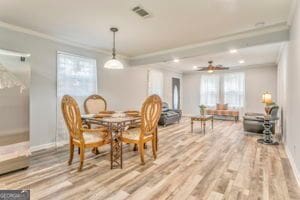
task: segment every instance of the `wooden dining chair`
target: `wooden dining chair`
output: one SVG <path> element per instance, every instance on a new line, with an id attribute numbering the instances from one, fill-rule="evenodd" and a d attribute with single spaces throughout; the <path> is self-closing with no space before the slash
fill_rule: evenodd
<path id="1" fill-rule="evenodd" d="M 80 165 L 78 171 L 82 170 L 84 159 L 85 148 L 96 148 L 106 144 L 110 143 L 110 138 L 109 134 L 101 129 L 87 129 L 82 127 L 82 123 L 80 111 L 77 103 L 74 98 L 66 94 L 62 99 L 61 106 L 62 111 L 65 122 L 69 131 L 70 141 L 70 156 L 68 164 L 71 165 L 73 159 L 74 151 L 74 146 L 80 147 Z"/>
<path id="2" fill-rule="evenodd" d="M 95 94 L 88 96 L 87 98 L 84 102 L 84 109 L 86 114 L 97 114 L 99 113 L 107 110 L 107 103 L 105 99 L 102 96 Z"/>
<path id="3" fill-rule="evenodd" d="M 84 109 L 86 114 L 112 114 L 115 112 L 113 111 L 107 111 L 107 103 L 105 99 L 101 96 L 96 94 L 94 94 L 87 97 L 84 102 Z M 103 126 L 96 126 L 92 128 L 101 129 L 103 129 L 103 131 L 108 131 L 106 130 L 108 129 Z M 92 151 L 93 153 L 98 154 L 99 152 L 98 148 L 93 148 Z M 91 126 L 90 124 L 86 124 L 84 125 L 88 127 L 86 128 L 91 128 Z"/>
<path id="4" fill-rule="evenodd" d="M 143 104 L 141 112 L 141 123 L 140 127 L 133 129 L 127 129 L 129 130 L 123 132 L 122 135 L 122 141 L 126 143 L 130 143 L 135 144 L 138 146 L 139 154 L 140 152 L 141 163 L 145 165 L 144 156 L 144 144 L 146 144 L 146 142 L 152 142 L 152 150 L 154 159 L 156 159 L 157 155 L 156 154 L 156 148 L 157 128 L 160 115 L 161 114 L 162 104 L 161 98 L 157 95 L 152 95 L 147 98 Z"/>

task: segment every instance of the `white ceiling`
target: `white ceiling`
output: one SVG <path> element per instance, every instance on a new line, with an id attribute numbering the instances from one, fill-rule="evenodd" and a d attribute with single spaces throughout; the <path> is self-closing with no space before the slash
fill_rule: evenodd
<path id="1" fill-rule="evenodd" d="M 230 67 L 231 69 L 240 68 L 244 68 L 251 67 L 256 65 L 271 64 L 276 64 L 279 54 L 282 43 L 277 43 L 273 44 L 249 47 L 237 50 L 237 53 L 230 53 L 230 51 L 223 52 L 215 54 L 205 55 L 184 59 L 177 63 L 172 61 L 156 64 L 146 66 L 149 67 L 154 67 L 172 70 L 175 71 L 187 73 L 195 71 L 194 66 L 201 67 L 208 67 L 208 61 L 212 60 L 214 62 L 214 66 L 220 64 L 226 67 Z M 245 63 L 241 64 L 240 65 L 239 61 L 244 59 Z"/>
<path id="2" fill-rule="evenodd" d="M 36 31 L 56 37 L 92 47 L 110 51 L 112 43 L 112 36 L 108 29 L 112 26 L 120 27 L 120 31 L 117 35 L 117 49 L 120 53 L 131 57 L 163 50 L 202 42 L 214 39 L 222 36 L 252 29 L 254 29 L 257 22 L 265 22 L 266 26 L 287 21 L 288 17 L 291 0 L 180 0 L 91 0 L 87 1 L 65 0 L 56 1 L 52 0 L 0 0 L 0 21 L 30 29 Z M 153 15 L 150 19 L 142 19 L 130 10 L 136 5 L 141 5 Z"/>

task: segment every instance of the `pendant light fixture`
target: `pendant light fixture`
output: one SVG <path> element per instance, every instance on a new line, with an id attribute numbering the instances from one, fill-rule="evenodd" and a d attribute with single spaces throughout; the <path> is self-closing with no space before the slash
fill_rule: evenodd
<path id="1" fill-rule="evenodd" d="M 118 29 L 113 27 L 110 29 L 113 33 L 113 42 L 112 57 L 113 55 L 112 59 L 109 60 L 105 63 L 104 68 L 113 69 L 123 69 L 124 67 L 122 63 L 118 60 L 116 58 L 115 40 L 115 34 L 118 30 Z"/>

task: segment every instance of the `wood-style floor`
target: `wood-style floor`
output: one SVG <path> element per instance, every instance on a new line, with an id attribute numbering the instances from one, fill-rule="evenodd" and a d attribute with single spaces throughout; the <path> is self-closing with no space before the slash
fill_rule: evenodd
<path id="1" fill-rule="evenodd" d="M 257 136 L 243 133 L 242 124 L 226 121 L 216 121 L 213 133 L 208 125 L 205 137 L 195 125 L 194 134 L 190 133 L 190 124 L 188 119 L 184 119 L 181 123 L 159 129 L 159 144 L 158 159 L 153 161 L 150 145 L 146 151 L 146 165 L 141 166 L 138 153 L 132 151 L 132 146 L 124 145 L 124 168 L 111 170 L 109 159 L 109 146 L 100 149 L 101 154 L 96 157 L 89 152 L 82 172 L 77 172 L 78 162 L 78 156 L 75 154 L 75 161 L 71 166 L 67 166 L 68 152 L 67 147 L 41 151 L 34 153 L 31 159 L 31 167 L 25 170 L 0 176 L 0 189 L 31 189 L 31 199 L 77 199 L 93 199 L 97 200 L 104 199 L 134 199 L 138 200 L 147 199 L 198 199 L 270 199 L 274 200 L 295 199 L 300 199 L 300 190 L 293 175 L 291 167 L 284 150 L 282 146 L 268 146 L 256 143 Z"/>

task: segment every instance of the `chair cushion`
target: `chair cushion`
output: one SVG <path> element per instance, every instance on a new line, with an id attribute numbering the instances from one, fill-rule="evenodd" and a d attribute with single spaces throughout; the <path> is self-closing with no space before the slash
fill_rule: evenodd
<path id="1" fill-rule="evenodd" d="M 88 113 L 92 114 L 96 114 L 102 111 L 105 111 L 105 106 L 106 106 L 104 101 L 101 99 L 89 99 L 86 103 L 86 107 L 88 111 Z"/>
<path id="2" fill-rule="evenodd" d="M 174 111 L 168 111 L 166 114 L 168 117 L 177 116 L 180 114 Z"/>
<path id="3" fill-rule="evenodd" d="M 122 133 L 122 137 L 127 139 L 134 140 L 139 140 L 140 138 L 140 133 L 141 131 L 140 130 L 142 129 L 138 128 L 131 128 L 133 129 L 128 129 L 128 130 Z M 145 138 L 150 137 L 152 136 L 150 135 L 146 136 L 145 137 Z"/>
<path id="4" fill-rule="evenodd" d="M 263 122 L 264 121 L 264 117 L 256 116 L 244 116 L 243 119 L 247 121 L 254 121 Z"/>
<path id="5" fill-rule="evenodd" d="M 103 132 L 84 132 L 83 135 L 83 139 L 84 137 L 85 144 L 89 144 L 94 143 L 103 142 L 107 137 L 107 133 Z M 80 142 L 75 139 L 73 140 L 78 142 Z"/>

